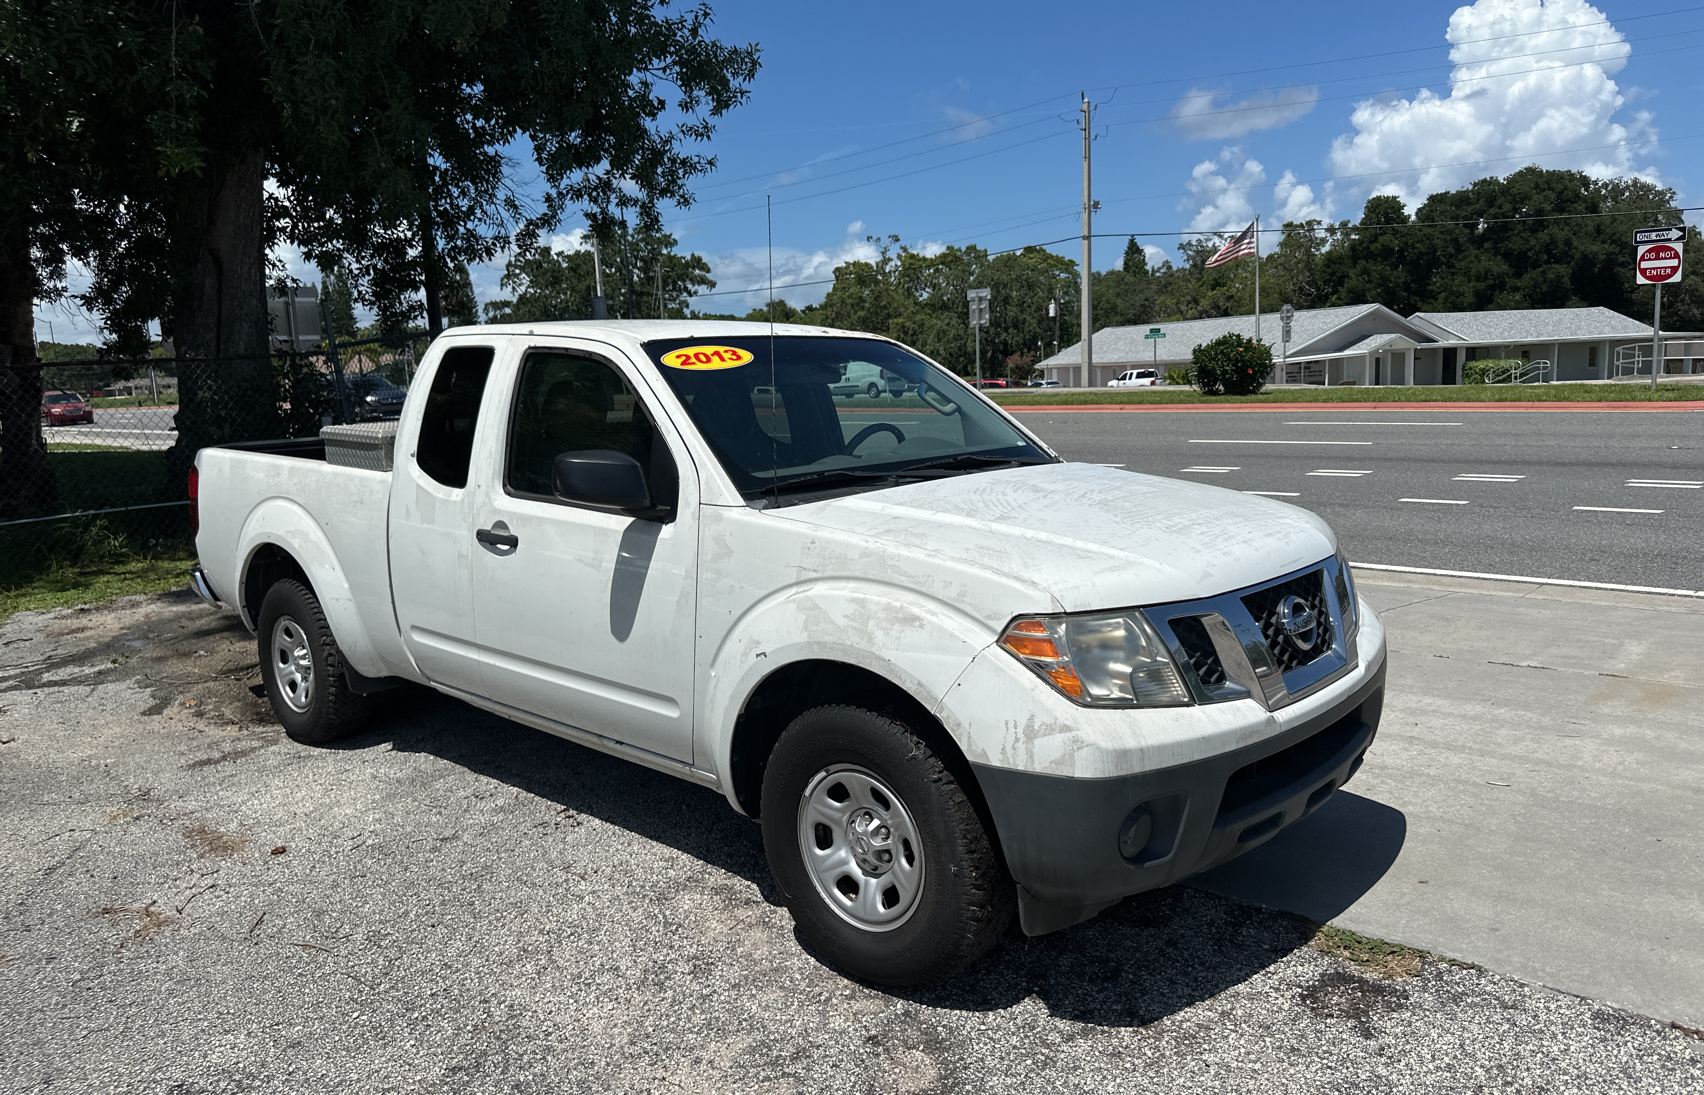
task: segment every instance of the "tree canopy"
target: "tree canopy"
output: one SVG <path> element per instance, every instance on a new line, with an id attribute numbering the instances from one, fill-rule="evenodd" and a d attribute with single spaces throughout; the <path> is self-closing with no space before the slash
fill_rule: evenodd
<path id="1" fill-rule="evenodd" d="M 648 230 L 631 231 L 622 223 L 597 232 L 603 264 L 604 293 L 610 318 L 688 318 L 692 293 L 716 288 L 708 264 L 699 254 L 679 255 L 676 238 L 664 232 Z M 591 318 L 596 284 L 593 253 L 590 248 L 560 252 L 534 242 L 518 250 L 508 261 L 500 285 L 514 297 L 486 302 L 484 313 L 488 322 L 520 322 Z"/>

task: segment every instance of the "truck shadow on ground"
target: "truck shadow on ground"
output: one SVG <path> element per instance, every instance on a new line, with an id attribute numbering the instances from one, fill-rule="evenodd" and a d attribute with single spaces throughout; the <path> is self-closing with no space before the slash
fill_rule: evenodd
<path id="1" fill-rule="evenodd" d="M 1243 901 L 1188 884 L 1134 897 L 1084 924 L 1040 938 L 1026 938 L 1016 928 L 983 960 L 947 984 L 925 990 L 887 992 L 925 1007 L 961 1011 L 1000 1011 L 1037 997 L 1054 1016 L 1099 1026 L 1139 1026 L 1156 1022 L 1255 976 L 1308 942 L 1318 925 L 1313 918 L 1260 905 L 1281 905 L 1282 892 L 1266 902 L 1257 885 L 1244 884 Z M 721 794 L 501 719 L 423 689 L 409 687 L 390 693 L 372 729 L 340 747 L 357 750 L 381 747 L 430 754 L 491 779 L 682 852 L 754 884 L 768 903 L 780 904 L 765 860 L 759 827 L 731 810 Z M 1261 856 L 1255 876 L 1303 872 L 1328 879 L 1315 887 L 1329 898 L 1308 908 L 1346 907 L 1388 870 L 1403 842 L 1406 826 L 1400 811 L 1342 791 L 1311 817 L 1248 857 Z M 1358 834 L 1348 845 L 1336 835 Z"/>

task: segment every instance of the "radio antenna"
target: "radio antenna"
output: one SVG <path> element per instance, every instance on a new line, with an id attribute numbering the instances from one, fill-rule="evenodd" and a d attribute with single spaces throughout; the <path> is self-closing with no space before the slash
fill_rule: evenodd
<path id="1" fill-rule="evenodd" d="M 776 420 L 777 403 L 780 398 L 776 379 L 773 256 L 772 197 L 766 194 L 767 269 L 768 283 L 769 351 L 771 382 L 769 387 L 770 413 L 770 431 L 772 446 L 772 465 L 771 482 L 774 504 L 778 504 L 778 470 L 779 466 L 778 443 L 778 424 Z"/>

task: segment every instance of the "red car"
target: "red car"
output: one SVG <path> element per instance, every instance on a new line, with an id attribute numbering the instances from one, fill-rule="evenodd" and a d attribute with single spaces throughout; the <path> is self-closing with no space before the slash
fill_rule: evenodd
<path id="1" fill-rule="evenodd" d="M 1008 383 L 1005 379 L 993 378 L 991 379 L 985 379 L 979 382 L 979 387 L 983 389 L 1004 389 L 1008 387 Z"/>
<path id="2" fill-rule="evenodd" d="M 82 397 L 73 392 L 59 391 L 48 391 L 43 394 L 41 408 L 41 420 L 44 425 L 53 426 L 83 423 L 92 425 L 94 421 L 93 409 Z"/>

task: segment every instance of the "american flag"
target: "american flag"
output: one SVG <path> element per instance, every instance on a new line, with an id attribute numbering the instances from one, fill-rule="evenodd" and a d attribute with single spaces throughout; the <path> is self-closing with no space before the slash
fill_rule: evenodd
<path id="1" fill-rule="evenodd" d="M 1213 256 L 1205 264 L 1207 268 L 1212 268 L 1242 257 L 1256 254 L 1255 229 L 1255 222 L 1251 222 L 1249 226 L 1228 242 Z"/>

